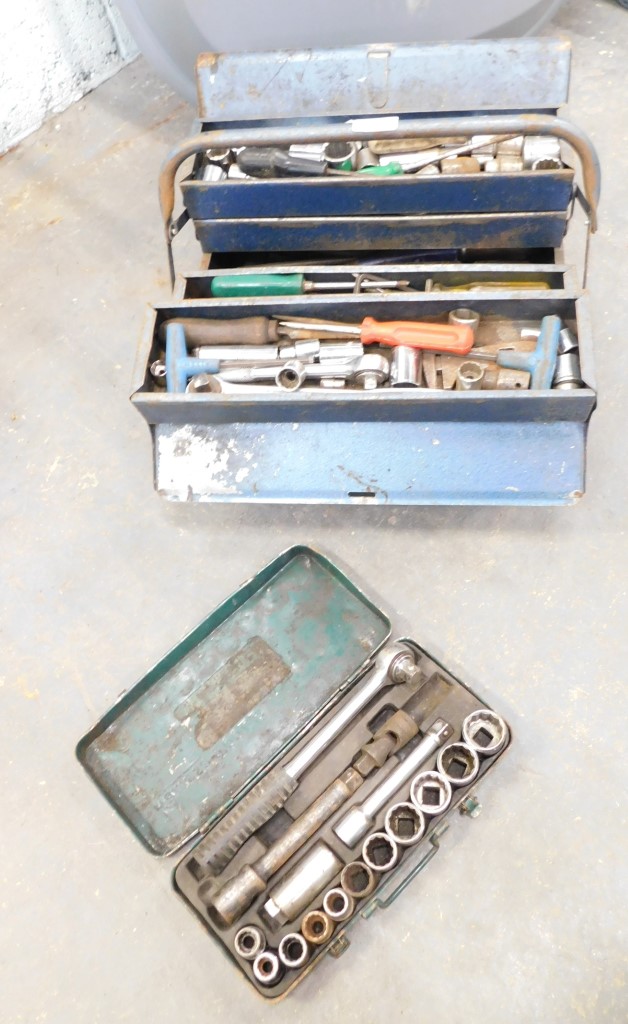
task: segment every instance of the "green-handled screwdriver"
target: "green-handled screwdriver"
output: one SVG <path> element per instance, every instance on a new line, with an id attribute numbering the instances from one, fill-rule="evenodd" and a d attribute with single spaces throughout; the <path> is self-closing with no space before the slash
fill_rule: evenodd
<path id="1" fill-rule="evenodd" d="M 404 170 L 401 164 L 395 161 L 385 164 L 376 164 L 363 167 L 357 173 L 365 175 L 369 174 L 374 176 L 383 177 L 395 176 L 404 174 Z"/>
<path id="2" fill-rule="evenodd" d="M 303 273 L 219 275 L 213 278 L 211 284 L 211 294 L 215 297 L 285 296 L 312 293 L 334 293 L 338 292 L 351 293 L 356 290 L 356 281 L 314 281 L 307 279 Z M 358 292 L 373 291 L 401 290 L 408 287 L 409 282 L 368 276 L 357 279 Z"/>

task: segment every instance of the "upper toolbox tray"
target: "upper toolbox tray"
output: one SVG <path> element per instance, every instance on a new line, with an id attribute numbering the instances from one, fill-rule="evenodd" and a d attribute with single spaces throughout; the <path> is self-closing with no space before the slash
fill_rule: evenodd
<path id="1" fill-rule="evenodd" d="M 174 149 L 163 167 L 160 189 L 168 242 L 191 215 L 204 252 L 387 249 L 463 247 L 502 249 L 556 247 L 562 242 L 575 191 L 574 169 L 566 165 L 513 172 L 464 174 L 444 173 L 432 178 L 414 174 L 383 178 L 358 173 L 347 176 L 205 181 L 200 161 L 182 183 L 185 214 L 178 222 L 173 220 L 175 173 L 184 159 L 207 150 L 248 146 L 286 146 L 330 141 L 467 136 L 550 135 L 568 144 L 582 164 L 586 207 L 594 220 L 599 184 L 595 153 L 586 136 L 574 125 L 554 115 L 567 98 L 570 61 L 569 43 L 561 40 L 482 40 L 444 44 L 359 46 L 344 49 L 235 54 L 201 54 L 196 65 L 202 133 Z"/>

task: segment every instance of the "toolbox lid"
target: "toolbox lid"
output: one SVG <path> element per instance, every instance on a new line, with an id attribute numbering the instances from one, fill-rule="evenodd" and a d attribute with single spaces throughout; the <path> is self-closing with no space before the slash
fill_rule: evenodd
<path id="1" fill-rule="evenodd" d="M 195 67 L 200 121 L 221 124 L 286 119 L 288 109 L 290 119 L 371 116 L 386 114 L 448 113 L 502 111 L 552 111 L 567 100 L 571 55 L 570 42 L 564 38 L 528 38 L 520 39 L 481 39 L 413 44 L 383 44 L 303 50 L 275 50 L 264 52 L 200 53 Z"/>
<path id="2" fill-rule="evenodd" d="M 390 636 L 390 621 L 334 564 L 313 549 L 299 545 L 283 552 L 219 606 L 159 662 L 82 738 L 77 747 L 78 759 L 119 814 L 153 853 L 170 854 L 217 819 L 295 740 L 359 675 L 365 664 Z"/>

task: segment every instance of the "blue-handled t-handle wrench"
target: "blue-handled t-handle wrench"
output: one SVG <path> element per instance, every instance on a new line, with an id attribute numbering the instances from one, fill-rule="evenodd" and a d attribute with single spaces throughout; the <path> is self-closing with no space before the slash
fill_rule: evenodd
<path id="1" fill-rule="evenodd" d="M 560 318 L 554 315 L 543 317 L 541 324 L 541 329 L 533 352 L 523 352 L 508 350 L 503 350 L 498 353 L 497 360 L 498 365 L 509 369 L 526 371 L 531 374 L 530 388 L 534 390 L 545 390 L 551 388 L 555 371 L 562 323 Z"/>
<path id="2" fill-rule="evenodd" d="M 172 323 L 166 327 L 166 387 L 168 392 L 185 393 L 189 378 L 197 374 L 203 373 L 214 374 L 219 372 L 220 364 L 218 360 L 193 357 L 188 356 L 184 328 L 182 324 Z"/>

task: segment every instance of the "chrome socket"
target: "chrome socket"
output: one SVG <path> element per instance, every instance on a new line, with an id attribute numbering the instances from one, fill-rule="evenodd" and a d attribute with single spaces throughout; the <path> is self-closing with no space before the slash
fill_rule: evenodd
<path id="1" fill-rule="evenodd" d="M 234 938 L 234 951 L 241 957 L 246 960 L 254 960 L 259 954 L 265 950 L 266 944 L 266 938 L 263 931 L 258 926 L 250 925 L 239 929 Z"/>
<path id="2" fill-rule="evenodd" d="M 297 932 L 287 933 L 281 940 L 278 949 L 278 956 L 280 961 L 286 968 L 295 969 L 304 966 L 309 958 L 309 947 L 305 939 L 301 933 Z"/>
<path id="3" fill-rule="evenodd" d="M 456 377 L 456 389 L 464 391 L 481 390 L 486 372 L 486 367 L 477 362 L 468 360 L 460 364 L 457 370 Z"/>
<path id="4" fill-rule="evenodd" d="M 282 978 L 285 972 L 284 967 L 275 953 L 269 950 L 266 950 L 258 955 L 253 962 L 253 974 L 257 982 L 266 987 L 271 987 L 277 984 Z"/>
<path id="5" fill-rule="evenodd" d="M 470 327 L 475 338 L 480 322 L 480 315 L 476 312 L 468 308 L 461 307 L 450 311 L 448 318 L 448 323 L 458 326 L 466 326 Z"/>
<path id="6" fill-rule="evenodd" d="M 323 902 L 323 912 L 333 921 L 340 922 L 348 919 L 352 914 L 354 910 L 354 901 L 352 897 L 348 895 L 344 889 L 340 888 L 333 888 L 326 893 Z"/>
<path id="7" fill-rule="evenodd" d="M 202 373 L 191 377 L 186 387 L 186 393 L 192 394 L 213 393 L 221 393 L 222 389 L 221 383 L 214 374 Z"/>
<path id="8" fill-rule="evenodd" d="M 164 361 L 159 359 L 152 362 L 150 366 L 150 373 L 153 379 L 156 383 L 165 387 L 166 383 L 166 366 Z"/>
<path id="9" fill-rule="evenodd" d="M 393 840 L 397 844 L 403 846 L 409 846 L 419 842 L 425 832 L 426 825 L 423 813 L 413 804 L 409 802 L 400 802 L 391 806 L 387 812 L 384 824 L 384 830 Z"/>
<path id="10" fill-rule="evenodd" d="M 406 346 L 396 346 L 393 351 L 390 368 L 390 383 L 392 388 L 409 387 L 420 387 L 422 367 L 422 354 L 421 350 Z"/>
<path id="11" fill-rule="evenodd" d="M 282 926 L 295 919 L 315 897 L 329 885 L 342 867 L 341 859 L 324 843 L 319 840 L 287 873 L 271 891 L 262 909 L 262 913 L 272 929 Z"/>
<path id="12" fill-rule="evenodd" d="M 463 722 L 462 733 L 464 741 L 482 757 L 493 756 L 501 752 L 508 743 L 509 735 L 508 727 L 504 720 L 493 711 L 486 709 L 479 709 L 469 715 Z"/>
<path id="13" fill-rule="evenodd" d="M 479 771 L 479 758 L 477 752 L 465 743 L 459 742 L 448 745 L 440 750 L 437 757 L 437 766 L 438 770 L 454 788 L 469 785 L 475 780 Z"/>
<path id="14" fill-rule="evenodd" d="M 452 791 L 449 781 L 438 771 L 424 771 L 415 776 L 411 784 L 410 795 L 412 803 L 426 816 L 433 816 L 443 813 L 448 807 L 452 798 Z"/>
<path id="15" fill-rule="evenodd" d="M 338 168 L 349 161 L 352 168 L 355 168 L 358 149 L 356 143 L 348 141 L 330 141 L 324 145 L 323 154 L 324 161 L 332 168 Z"/>
<path id="16" fill-rule="evenodd" d="M 532 135 L 525 136 L 522 151 L 523 163 L 526 168 L 533 168 L 534 164 L 539 161 L 550 160 L 556 160 L 562 167 L 561 156 L 560 142 L 558 138 L 551 136 L 537 136 Z"/>
<path id="17" fill-rule="evenodd" d="M 297 360 L 290 360 L 277 372 L 275 379 L 277 386 L 290 391 L 299 390 L 305 382 L 307 377 L 307 373 L 303 363 Z"/>
<path id="18" fill-rule="evenodd" d="M 340 877 L 340 883 L 343 890 L 351 897 L 356 900 L 361 899 L 369 895 L 375 889 L 376 883 L 375 875 L 369 866 L 359 861 L 353 861 L 346 865 L 342 871 Z"/>
<path id="19" fill-rule="evenodd" d="M 521 156 L 523 148 L 524 140 L 524 136 L 516 136 L 516 137 L 498 142 L 496 146 L 496 155 L 510 155 Z"/>
<path id="20" fill-rule="evenodd" d="M 559 344 L 558 351 L 560 355 L 571 351 L 578 350 L 578 341 L 571 330 L 566 327 L 561 329 L 559 336 Z"/>
<path id="21" fill-rule="evenodd" d="M 561 159 L 554 157 L 545 157 L 534 161 L 532 165 L 532 170 L 555 170 L 562 169 L 563 165 Z"/>
<path id="22" fill-rule="evenodd" d="M 497 137 L 493 135 L 475 135 L 470 137 L 470 147 L 473 151 L 481 154 L 494 156 L 498 144 L 497 141 Z"/>
<path id="23" fill-rule="evenodd" d="M 382 873 L 392 869 L 397 863 L 399 856 L 399 849 L 394 839 L 385 832 L 374 832 L 365 839 L 362 848 L 362 856 L 365 863 L 372 871 Z"/>
<path id="24" fill-rule="evenodd" d="M 206 157 L 209 162 L 213 164 L 219 164 L 225 167 L 233 161 L 233 151 L 229 148 L 222 148 L 213 148 L 206 150 Z"/>
<path id="25" fill-rule="evenodd" d="M 556 367 L 553 382 L 553 387 L 562 390 L 571 390 L 581 388 L 583 384 L 581 373 L 578 349 L 557 355 Z"/>
<path id="26" fill-rule="evenodd" d="M 445 175 L 475 174 L 479 173 L 482 169 L 480 162 L 475 156 L 468 156 L 463 155 L 443 158 L 440 163 L 441 172 Z"/>
<path id="27" fill-rule="evenodd" d="M 573 390 L 584 386 L 581 376 L 578 343 L 577 339 L 569 328 L 564 328 L 560 330 L 558 354 L 555 373 L 553 381 L 553 387 L 562 390 Z"/>
<path id="28" fill-rule="evenodd" d="M 364 145 L 358 150 L 355 165 L 357 171 L 368 167 L 379 166 L 379 158 L 373 152 L 368 145 Z"/>
<path id="29" fill-rule="evenodd" d="M 501 154 L 488 160 L 484 166 L 484 171 L 488 173 L 514 173 L 521 172 L 524 168 L 523 160 L 519 155 L 509 154 Z"/>
<path id="30" fill-rule="evenodd" d="M 202 181 L 207 182 L 217 182 L 227 178 L 227 174 L 226 163 L 224 167 L 217 163 L 207 163 L 203 169 L 201 177 Z"/>

